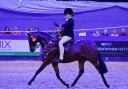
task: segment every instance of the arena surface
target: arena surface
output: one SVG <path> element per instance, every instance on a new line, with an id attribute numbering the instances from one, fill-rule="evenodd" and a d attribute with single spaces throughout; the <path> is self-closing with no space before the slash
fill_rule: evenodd
<path id="1" fill-rule="evenodd" d="M 43 70 L 37 77 L 35 81 L 33 82 L 31 86 L 28 86 L 27 83 L 32 77 L 41 64 L 41 62 L 39 61 L 0 61 L 0 89 L 67 89 L 64 85 L 63 86 L 57 78 L 56 78 L 55 74 L 51 65 L 50 65 Z M 107 80 L 110 85 L 110 89 L 128 89 L 128 62 L 106 62 L 106 63 L 108 67 L 109 71 L 105 76 Z M 75 87 L 68 89 L 107 89 L 103 83 L 101 78 L 99 74 L 95 68 L 88 62 L 86 62 L 85 65 L 85 72 L 78 82 Z M 59 65 L 60 69 L 60 73 L 63 80 L 64 80 L 68 83 L 71 84 L 77 75 L 78 73 L 78 67 L 77 62 L 72 62 L 74 63 L 65 64 L 61 64 Z"/>

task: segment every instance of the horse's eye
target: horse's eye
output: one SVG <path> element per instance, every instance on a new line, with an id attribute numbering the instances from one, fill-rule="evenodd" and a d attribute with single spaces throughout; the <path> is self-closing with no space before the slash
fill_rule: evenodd
<path id="1" fill-rule="evenodd" d="M 28 36 L 29 39 L 32 39 L 32 36 Z"/>

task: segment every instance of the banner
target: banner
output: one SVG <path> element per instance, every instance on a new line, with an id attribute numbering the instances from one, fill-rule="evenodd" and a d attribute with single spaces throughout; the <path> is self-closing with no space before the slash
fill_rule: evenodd
<path id="1" fill-rule="evenodd" d="M 96 43 L 98 47 L 98 49 L 100 53 L 103 57 L 128 57 L 128 41 L 96 41 Z"/>
<path id="2" fill-rule="evenodd" d="M 96 42 L 97 46 L 99 51 L 103 58 L 104 57 L 128 57 L 128 41 L 127 37 L 83 37 L 83 38 L 81 37 L 76 39 L 77 40 L 85 39 L 90 40 L 92 40 Z M 25 35 L 22 36 L 24 37 L 20 39 L 21 36 L 17 37 L 19 36 L 9 36 L 9 37 L 5 36 L 0 37 L 0 56 L 39 56 L 40 54 L 40 49 L 41 47 L 38 48 L 34 51 L 36 52 L 30 52 L 29 48 L 29 44 L 27 39 Z M 10 37 L 15 37 L 16 38 L 8 38 Z"/>
<path id="3" fill-rule="evenodd" d="M 40 51 L 40 47 L 35 50 L 36 51 L 32 53 L 31 51 L 30 53 L 28 40 L 0 40 L 0 56 L 6 56 L 4 55 L 13 56 L 38 56 Z"/>

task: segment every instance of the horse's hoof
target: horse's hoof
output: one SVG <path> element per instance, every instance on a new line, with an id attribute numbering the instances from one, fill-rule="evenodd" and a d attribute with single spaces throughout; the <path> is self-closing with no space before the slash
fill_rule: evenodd
<path id="1" fill-rule="evenodd" d="M 109 88 L 110 88 L 109 84 L 106 84 L 106 87 Z"/>
<path id="2" fill-rule="evenodd" d="M 69 84 L 65 84 L 66 87 L 69 88 Z"/>
<path id="3" fill-rule="evenodd" d="M 28 85 L 31 85 L 31 82 L 28 82 Z"/>
<path id="4" fill-rule="evenodd" d="M 74 84 L 72 84 L 71 87 L 74 87 Z"/>

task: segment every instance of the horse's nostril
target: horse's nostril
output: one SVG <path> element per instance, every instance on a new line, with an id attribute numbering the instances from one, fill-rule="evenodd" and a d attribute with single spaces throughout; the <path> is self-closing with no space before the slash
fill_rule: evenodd
<path id="1" fill-rule="evenodd" d="M 29 51 L 33 52 L 36 50 L 32 49 Z"/>
<path id="2" fill-rule="evenodd" d="M 36 49 L 32 46 L 30 49 L 31 52 L 34 52 L 35 50 Z"/>

